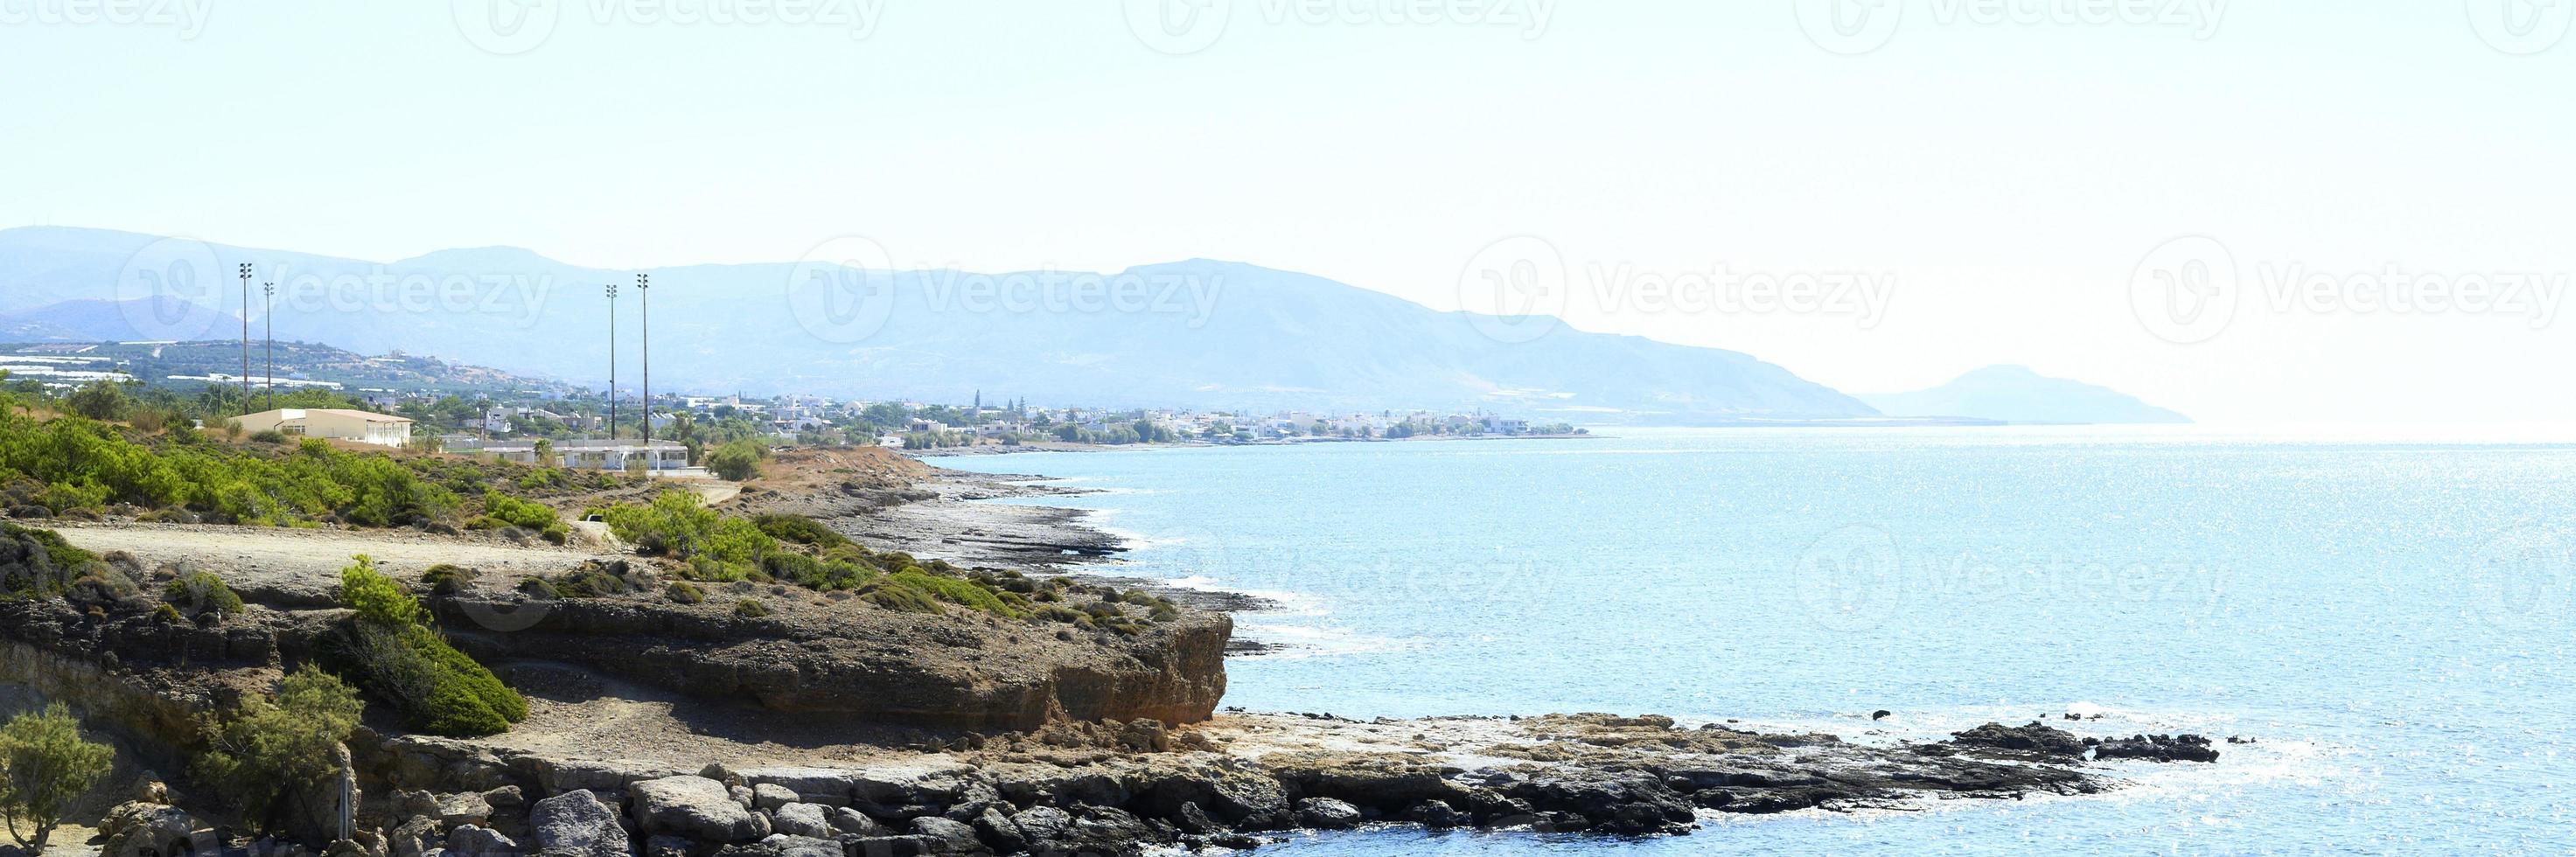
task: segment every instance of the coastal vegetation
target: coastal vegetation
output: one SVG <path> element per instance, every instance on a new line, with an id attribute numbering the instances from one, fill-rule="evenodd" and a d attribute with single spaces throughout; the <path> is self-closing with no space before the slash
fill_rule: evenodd
<path id="1" fill-rule="evenodd" d="M 38 712 L 21 713 L 0 727 L 0 825 L 5 827 L 11 839 L 34 855 L 44 853 L 50 837 L 75 802 L 111 770 L 114 752 L 109 746 L 82 739 L 77 721 L 59 701 Z"/>
<path id="2" fill-rule="evenodd" d="M 343 571 L 338 599 L 355 613 L 335 634 L 330 654 L 342 673 L 354 676 L 366 691 L 394 706 L 416 730 L 443 736 L 468 737 L 501 733 L 527 716 L 527 702 L 479 663 L 451 646 L 431 624 L 428 609 L 398 582 L 376 569 L 372 559 L 362 555 Z"/>
<path id="3" fill-rule="evenodd" d="M 250 695 L 228 716 L 207 718 L 198 725 L 206 748 L 195 759 L 192 773 L 212 794 L 227 798 L 253 830 L 274 830 L 295 800 L 341 770 L 341 747 L 359 723 L 365 707 L 356 690 L 337 677 L 309 663 L 286 676 L 273 697 Z"/>

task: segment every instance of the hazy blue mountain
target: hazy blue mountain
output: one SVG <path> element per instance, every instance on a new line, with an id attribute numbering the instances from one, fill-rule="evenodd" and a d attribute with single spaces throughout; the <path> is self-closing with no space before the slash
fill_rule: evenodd
<path id="1" fill-rule="evenodd" d="M 254 264 L 252 326 L 259 333 L 258 283 L 276 281 L 275 334 L 374 354 L 396 349 L 596 385 L 606 380 L 608 307 L 602 286 L 617 283 L 620 385 L 639 386 L 641 304 L 634 275 L 650 275 L 654 388 L 959 400 L 980 389 L 988 401 L 1024 395 L 1039 403 L 1258 408 L 1487 408 L 1526 416 L 1600 422 L 1707 423 L 1870 416 L 1868 405 L 1742 353 L 1553 327 L 1523 343 L 1489 317 L 1444 312 L 1321 278 L 1238 263 L 1198 260 L 1145 266 L 1114 274 L 910 272 L 859 274 L 839 264 L 706 265 L 627 271 L 581 268 L 508 247 L 448 250 L 388 263 L 202 244 L 110 231 L 39 227 L 0 231 L 0 314 L 78 315 L 110 324 L 130 313 L 71 312 L 64 302 L 160 299 L 216 309 L 187 318 L 211 339 L 237 335 L 238 263 Z M 131 332 L 102 339 L 186 338 Z"/>
<path id="2" fill-rule="evenodd" d="M 2104 387 L 2066 379 L 2046 377 L 2020 366 L 2002 365 L 1976 369 L 1938 387 L 1914 392 L 1860 395 L 1861 399 L 1890 417 L 1963 417 L 2021 423 L 2081 424 L 2187 423 L 2191 420 L 2174 411 L 2152 406 L 2131 396 Z"/>
<path id="3" fill-rule="evenodd" d="M 99 299 L 70 300 L 0 315 L 0 329 L 14 340 L 122 341 L 197 338 L 211 329 L 239 332 L 241 316 L 175 297 L 157 296 L 122 301 Z"/>

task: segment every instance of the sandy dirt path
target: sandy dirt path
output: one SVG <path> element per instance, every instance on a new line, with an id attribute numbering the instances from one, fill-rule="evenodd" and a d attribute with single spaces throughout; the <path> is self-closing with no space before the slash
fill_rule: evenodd
<path id="1" fill-rule="evenodd" d="M 388 572 L 410 577 L 435 564 L 448 563 L 475 568 L 487 574 L 519 575 L 557 572 L 577 566 L 587 559 L 614 556 L 591 549 L 560 547 L 540 542 L 520 544 L 495 536 L 437 536 L 405 530 L 306 530 L 236 526 L 120 523 L 64 524 L 55 527 L 71 544 L 95 552 L 125 551 L 144 561 L 146 566 L 189 561 L 243 583 L 277 585 L 300 583 L 331 585 L 356 554 L 367 554 Z"/>

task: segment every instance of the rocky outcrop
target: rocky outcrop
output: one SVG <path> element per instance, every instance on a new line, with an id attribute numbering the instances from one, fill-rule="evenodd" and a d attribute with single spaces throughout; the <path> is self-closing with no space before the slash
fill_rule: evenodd
<path id="1" fill-rule="evenodd" d="M 574 790 L 536 802 L 531 808 L 528 822 L 531 843 L 540 850 L 578 853 L 590 857 L 622 857 L 630 851 L 629 836 L 619 822 L 617 809 L 598 799 L 596 794 L 587 790 Z"/>
<path id="2" fill-rule="evenodd" d="M 697 776 L 684 775 L 632 783 L 633 816 L 639 828 L 648 835 L 668 835 L 716 843 L 751 842 L 766 834 L 754 816 L 722 782 Z"/>
<path id="3" fill-rule="evenodd" d="M 1225 689 L 1224 652 L 1233 630 L 1229 616 L 1191 612 L 1132 638 L 1102 633 L 1064 638 L 1060 626 L 969 615 L 932 616 L 880 610 L 852 611 L 818 623 L 788 617 L 752 622 L 718 611 L 693 610 L 629 599 L 566 599 L 532 607 L 523 596 L 481 593 L 441 599 L 437 606 L 452 637 L 468 652 L 497 662 L 531 651 L 630 681 L 710 699 L 750 700 L 770 710 L 959 730 L 1033 729 L 1052 719 L 1084 720 L 1149 718 L 1169 723 L 1197 722 L 1210 717 Z"/>

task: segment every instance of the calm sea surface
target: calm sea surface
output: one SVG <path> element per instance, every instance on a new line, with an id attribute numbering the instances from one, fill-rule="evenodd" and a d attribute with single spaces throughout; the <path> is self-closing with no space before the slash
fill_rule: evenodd
<path id="1" fill-rule="evenodd" d="M 2072 710 L 2106 717 L 2065 726 L 2087 735 L 2185 731 L 2252 737 L 2215 764 L 2123 767 L 2133 784 L 2106 797 L 1940 802 L 1919 811 L 1714 818 L 1696 836 L 1640 842 L 1546 839 L 1526 834 L 1364 832 L 1297 840 L 1281 854 L 2156 853 L 2576 853 L 2576 563 L 2576 446 L 2542 432 L 2525 436 L 2017 428 L 1612 430 L 1595 439 L 1400 442 L 962 457 L 936 463 L 977 471 L 1043 474 L 1104 493 L 1047 502 L 1087 509 L 1134 547 L 1112 571 L 1272 596 L 1283 610 L 1240 617 L 1240 633 L 1284 649 L 1231 662 L 1228 705 L 1359 717 L 1609 711 L 1839 732 L 1857 740 L 1934 737 L 1992 719 L 2013 723 Z"/>

